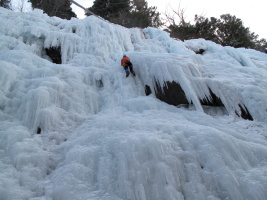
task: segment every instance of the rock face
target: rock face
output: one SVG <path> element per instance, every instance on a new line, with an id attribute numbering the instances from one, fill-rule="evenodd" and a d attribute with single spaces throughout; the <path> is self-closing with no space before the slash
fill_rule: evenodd
<path id="1" fill-rule="evenodd" d="M 241 110 L 241 117 L 248 120 L 253 120 L 253 118 L 247 109 L 244 105 L 241 106 L 240 104 L 239 106 Z M 238 113 L 237 115 L 239 116 Z"/>
<path id="2" fill-rule="evenodd" d="M 179 83 L 172 81 L 173 82 L 166 81 L 164 87 L 162 88 L 161 89 L 160 85 L 156 82 L 154 90 L 155 92 L 155 96 L 162 101 L 163 101 L 171 105 L 177 106 L 180 105 L 188 105 L 188 106 L 193 103 L 188 101 L 185 94 Z M 211 100 L 203 99 L 199 99 L 199 100 L 203 106 L 220 107 L 225 107 L 220 98 L 218 97 L 209 89 L 211 98 L 209 99 Z M 235 114 L 241 117 L 245 119 L 252 120 L 253 120 L 252 116 L 244 105 L 239 105 L 241 112 L 241 116 L 237 113 Z M 146 95 L 150 95 L 152 93 L 151 88 L 147 85 L 146 84 L 145 89 Z"/>
<path id="3" fill-rule="evenodd" d="M 197 54 L 201 54 L 201 55 L 206 51 L 203 49 L 198 49 L 200 50 L 194 52 Z"/>
<path id="4" fill-rule="evenodd" d="M 183 90 L 179 84 L 173 81 L 171 82 L 167 81 L 162 89 L 159 84 L 156 81 L 156 87 L 155 89 L 156 97 L 162 101 L 163 101 L 169 104 L 176 106 L 183 104 L 189 104 L 189 103 Z"/>
<path id="5" fill-rule="evenodd" d="M 210 97 L 211 95 L 211 100 L 203 99 L 199 99 L 202 105 L 217 107 L 224 107 L 224 105 L 219 97 L 218 97 L 213 93 L 211 89 L 209 89 Z"/>
<path id="6" fill-rule="evenodd" d="M 44 49 L 46 50 L 46 54 L 51 58 L 52 62 L 58 64 L 62 64 L 61 51 L 61 47 L 52 47 Z"/>

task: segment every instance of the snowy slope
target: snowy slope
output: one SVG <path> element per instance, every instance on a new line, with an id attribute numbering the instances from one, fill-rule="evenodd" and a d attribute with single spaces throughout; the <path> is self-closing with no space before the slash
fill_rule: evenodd
<path id="1" fill-rule="evenodd" d="M 227 199 L 238 200 L 249 199 L 262 200 L 267 199 L 267 124 L 267 55 L 253 50 L 225 47 L 200 39 L 183 42 L 171 39 L 167 33 L 154 28 L 138 29 L 128 29 L 92 17 L 67 21 L 55 17 L 51 18 L 37 10 L 30 13 L 16 13 L 0 8 L 0 181 L 0 200 L 72 200 L 76 199 L 139 200 L 160 200 L 195 199 L 212 200 Z M 148 85 L 152 87 L 156 78 L 163 87 L 165 81 L 176 81 L 182 86 L 188 100 L 193 102 L 194 106 L 189 109 L 171 106 L 155 98 L 154 90 L 150 96 L 145 95 L 144 86 Z M 204 112 L 199 99 L 210 98 L 209 88 L 223 101 L 227 112 L 211 110 L 209 115 Z M 120 65 L 120 59 L 125 52 L 131 59 L 138 77 L 125 78 L 125 73 Z M 46 54 L 45 48 L 61 46 L 62 64 L 54 64 Z M 245 105 L 255 121 L 243 120 L 235 115 L 241 111 L 239 105 Z M 199 56 L 193 52 L 205 48 L 205 53 Z M 41 134 L 35 134 L 39 126 Z"/>

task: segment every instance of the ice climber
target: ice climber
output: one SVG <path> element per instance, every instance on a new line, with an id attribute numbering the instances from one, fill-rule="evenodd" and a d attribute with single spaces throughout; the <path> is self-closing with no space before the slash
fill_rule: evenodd
<path id="1" fill-rule="evenodd" d="M 133 76 L 136 76 L 135 72 L 133 70 L 133 66 L 131 62 L 130 63 L 130 58 L 128 57 L 124 54 L 122 59 L 121 60 L 121 66 L 123 66 L 126 73 L 126 76 L 127 78 L 130 74 L 131 71 L 131 74 L 132 72 Z M 129 68 L 130 70 L 130 72 L 129 73 Z"/>

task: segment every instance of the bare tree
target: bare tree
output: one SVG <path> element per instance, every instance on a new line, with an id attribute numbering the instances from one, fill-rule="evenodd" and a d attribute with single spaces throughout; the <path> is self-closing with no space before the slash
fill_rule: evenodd
<path id="1" fill-rule="evenodd" d="M 168 24 L 173 25 L 177 26 L 175 25 L 181 25 L 185 26 L 186 25 L 185 16 L 185 11 L 187 11 L 183 8 L 181 8 L 181 2 L 180 0 L 177 11 L 175 10 L 171 10 L 172 14 L 171 14 L 167 11 L 165 11 L 164 15 L 166 19 L 165 19 L 167 23 Z M 178 21 L 179 23 L 177 24 L 176 22 Z M 178 16 L 178 20 L 177 18 Z"/>

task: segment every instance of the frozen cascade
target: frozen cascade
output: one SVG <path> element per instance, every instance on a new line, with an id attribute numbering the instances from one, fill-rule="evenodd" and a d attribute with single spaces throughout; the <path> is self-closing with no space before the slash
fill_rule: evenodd
<path id="1" fill-rule="evenodd" d="M 74 19 L 68 21 L 53 17 L 49 17 L 38 10 L 27 13 L 15 13 L 0 7 L 0 64 L 0 200 L 71 200 L 75 199 L 114 200 L 181 200 L 185 199 L 196 200 L 246 199 L 255 200 L 267 200 L 267 124 L 267 55 L 253 50 L 224 47 L 203 39 L 191 40 L 183 42 L 171 39 L 166 32 L 153 28 L 140 29 L 136 28 L 129 29 L 102 21 L 92 16 L 82 20 Z M 194 103 L 194 108 L 179 108 L 167 104 L 155 98 L 155 91 L 150 96 L 145 96 L 144 85 L 155 86 L 155 79 L 162 88 L 166 81 L 174 81 L 180 84 L 189 102 Z M 211 99 L 210 89 L 223 103 L 229 115 L 214 112 L 212 116 L 205 114 L 199 99 Z M 125 52 L 131 58 L 137 77 L 125 77 L 125 73 L 120 65 L 120 59 Z M 60 47 L 63 64 L 53 64 L 44 49 L 51 47 Z M 243 120 L 235 115 L 240 112 L 240 106 L 246 106 L 255 121 Z M 205 49 L 203 56 L 194 53 L 199 49 Z M 36 134 L 39 129 L 41 134 Z"/>

